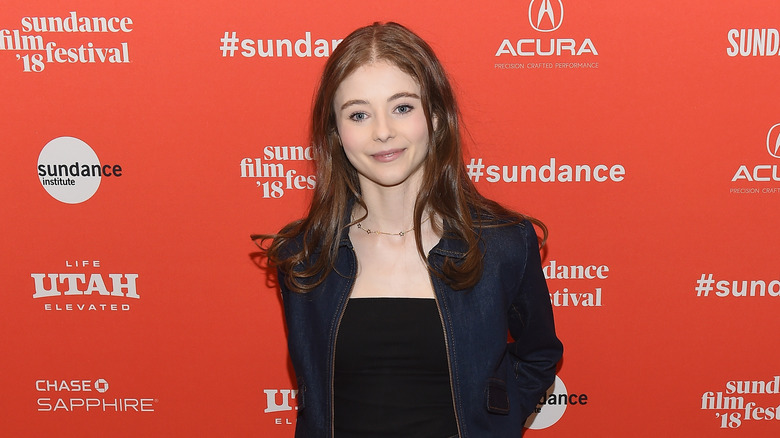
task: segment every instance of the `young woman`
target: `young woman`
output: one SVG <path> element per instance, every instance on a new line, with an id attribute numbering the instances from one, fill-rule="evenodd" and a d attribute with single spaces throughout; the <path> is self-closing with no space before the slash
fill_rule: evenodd
<path id="1" fill-rule="evenodd" d="M 278 269 L 288 332 L 288 345 L 298 384 L 296 437 L 519 437 L 525 421 L 552 382 L 563 348 L 555 334 L 552 312 L 532 221 L 544 229 L 540 222 L 516 214 L 481 196 L 468 178 L 463 163 L 456 102 L 443 68 L 430 47 L 414 33 L 396 23 L 374 24 L 355 31 L 341 42 L 327 62 L 314 103 L 311 134 L 315 155 L 317 184 L 307 216 L 274 235 L 252 236 L 273 241 L 266 250 L 271 265 Z"/>

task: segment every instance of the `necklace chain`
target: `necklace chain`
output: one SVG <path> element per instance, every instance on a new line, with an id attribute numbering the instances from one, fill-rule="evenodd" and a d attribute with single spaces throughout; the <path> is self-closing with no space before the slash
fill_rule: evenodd
<path id="1" fill-rule="evenodd" d="M 377 230 L 372 230 L 368 228 L 363 227 L 359 221 L 356 225 L 358 229 L 364 231 L 368 234 L 374 234 L 385 235 L 398 236 L 403 237 L 408 233 L 414 230 L 414 227 L 410 228 L 409 230 L 397 232 L 398 233 L 393 233 L 385 232 Z M 430 218 L 425 218 L 420 224 L 424 223 Z"/>

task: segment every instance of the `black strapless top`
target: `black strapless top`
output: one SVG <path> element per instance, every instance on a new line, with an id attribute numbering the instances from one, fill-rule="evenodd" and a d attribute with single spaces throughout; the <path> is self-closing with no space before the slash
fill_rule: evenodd
<path id="1" fill-rule="evenodd" d="M 445 438 L 458 434 L 450 385 L 448 363 L 442 326 L 435 300 L 415 298 L 359 298 L 349 300 L 340 324 L 336 348 L 334 390 L 335 438 L 398 437 Z"/>

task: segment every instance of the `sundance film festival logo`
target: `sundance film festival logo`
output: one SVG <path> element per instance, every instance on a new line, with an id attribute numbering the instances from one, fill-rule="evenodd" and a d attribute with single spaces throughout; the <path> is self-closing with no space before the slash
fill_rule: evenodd
<path id="1" fill-rule="evenodd" d="M 586 288 L 579 285 L 579 280 L 584 280 L 589 283 L 599 282 L 609 279 L 609 267 L 605 265 L 568 265 L 552 260 L 543 266 L 543 273 L 550 286 L 550 297 L 552 305 L 556 307 L 576 307 L 591 308 L 603 306 L 602 287 Z M 558 281 L 565 281 L 569 287 L 557 287 Z"/>
<path id="2" fill-rule="evenodd" d="M 771 186 L 766 184 L 756 185 L 748 187 L 742 186 L 729 188 L 730 193 L 739 194 L 780 194 L 780 162 L 776 161 L 780 156 L 780 123 L 774 125 L 768 130 L 766 138 L 766 150 L 769 156 L 774 159 L 772 163 L 767 162 L 759 164 L 741 164 L 731 179 L 732 183 L 740 182 L 761 183 L 771 183 Z"/>
<path id="3" fill-rule="evenodd" d="M 728 380 L 720 391 L 706 391 L 701 396 L 701 410 L 712 411 L 721 429 L 733 429 L 747 426 L 752 423 L 780 420 L 780 376 L 774 376 L 767 380 Z"/>
<path id="4" fill-rule="evenodd" d="M 598 62 L 589 57 L 584 59 L 565 60 L 560 57 L 578 57 L 587 55 L 598 56 L 598 52 L 593 42 L 589 37 L 580 40 L 566 37 L 557 38 L 547 37 L 522 37 L 520 38 L 505 38 L 500 44 L 495 54 L 496 58 L 505 55 L 521 58 L 531 58 L 529 62 L 517 62 L 513 60 L 509 62 L 495 63 L 493 68 L 506 70 L 543 69 L 591 69 L 598 68 Z M 563 25 L 564 7 L 562 0 L 531 0 L 528 6 L 528 22 L 534 31 L 544 34 L 556 31 Z M 553 60 L 547 57 L 555 57 Z"/>
<path id="5" fill-rule="evenodd" d="M 85 142 L 75 137 L 63 136 L 54 139 L 47 143 L 40 152 L 37 164 L 37 174 L 42 185 L 48 194 L 58 201 L 69 204 L 76 204 L 84 202 L 92 197 L 98 189 L 103 178 L 120 177 L 124 174 L 120 164 L 102 164 L 94 150 Z"/>
<path id="6" fill-rule="evenodd" d="M 0 28 L 0 51 L 16 52 L 15 57 L 21 64 L 24 72 L 43 72 L 48 64 L 130 64 L 129 42 L 93 42 L 94 34 L 108 36 L 130 34 L 133 30 L 133 21 L 131 17 L 103 16 L 85 16 L 73 10 L 65 16 L 25 16 L 20 19 L 19 27 L 10 29 Z M 58 44 L 57 39 L 65 40 L 67 42 Z M 74 43 L 74 38 L 83 40 Z M 88 37 L 89 41 L 82 41 Z M 80 34 L 86 35 L 80 38 Z"/>
<path id="7" fill-rule="evenodd" d="M 240 163 L 240 174 L 241 178 L 255 179 L 256 186 L 260 189 L 262 197 L 268 199 L 279 199 L 291 191 L 310 190 L 315 187 L 316 180 L 315 175 L 307 174 L 302 165 L 313 160 L 312 146 L 269 146 L 264 146 L 262 157 L 247 157 L 242 159 Z"/>

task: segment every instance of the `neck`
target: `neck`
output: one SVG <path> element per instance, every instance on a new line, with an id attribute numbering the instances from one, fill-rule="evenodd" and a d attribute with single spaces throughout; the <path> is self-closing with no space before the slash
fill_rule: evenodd
<path id="1" fill-rule="evenodd" d="M 415 202 L 421 181 L 419 175 L 411 175 L 409 181 L 392 187 L 385 187 L 369 182 L 361 181 L 361 189 L 364 201 L 368 209 L 368 215 L 364 222 L 381 231 L 394 233 L 412 228 Z M 366 213 L 361 210 L 355 212 L 355 217 L 359 217 Z"/>

